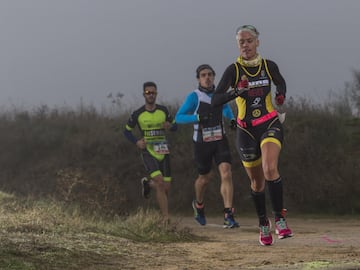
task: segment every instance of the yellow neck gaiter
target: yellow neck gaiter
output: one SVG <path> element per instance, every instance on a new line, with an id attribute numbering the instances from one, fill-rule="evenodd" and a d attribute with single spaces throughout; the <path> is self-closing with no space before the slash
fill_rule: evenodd
<path id="1" fill-rule="evenodd" d="M 262 58 L 258 53 L 256 57 L 256 58 L 252 60 L 244 60 L 241 55 L 237 58 L 237 62 L 241 64 L 240 65 L 247 67 L 255 67 L 260 65 L 262 60 Z"/>

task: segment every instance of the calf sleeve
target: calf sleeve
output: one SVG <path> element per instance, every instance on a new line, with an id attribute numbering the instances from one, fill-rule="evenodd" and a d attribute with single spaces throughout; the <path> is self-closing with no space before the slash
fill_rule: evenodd
<path id="1" fill-rule="evenodd" d="M 279 178 L 273 181 L 266 181 L 267 183 L 268 188 L 271 202 L 275 217 L 284 217 L 282 216 L 283 204 L 283 185 L 281 177 L 279 177 Z"/>
<path id="2" fill-rule="evenodd" d="M 265 196 L 265 192 L 259 192 L 251 191 L 251 195 L 253 199 L 258 217 L 259 219 L 259 223 L 261 224 L 265 224 L 267 221 L 266 211 Z"/>

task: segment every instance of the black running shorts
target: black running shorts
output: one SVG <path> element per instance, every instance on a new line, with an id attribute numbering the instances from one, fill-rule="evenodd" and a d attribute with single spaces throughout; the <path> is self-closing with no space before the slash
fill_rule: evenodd
<path id="1" fill-rule="evenodd" d="M 199 175 L 205 175 L 211 171 L 213 159 L 217 167 L 221 163 L 226 162 L 231 164 L 231 155 L 228 141 L 226 136 L 222 140 L 210 142 L 194 142 L 194 153 L 195 161 L 198 171 Z"/>
<path id="2" fill-rule="evenodd" d="M 261 144 L 267 142 L 273 142 L 281 147 L 283 140 L 283 127 L 278 118 L 276 118 L 254 127 L 242 128 L 237 129 L 236 143 L 237 149 L 243 164 L 246 167 L 255 167 L 261 164 Z"/>
<path id="3" fill-rule="evenodd" d="M 160 161 L 158 160 L 147 151 L 145 149 L 141 154 L 142 159 L 145 167 L 145 169 L 150 176 L 151 177 L 158 176 L 156 175 L 162 174 L 164 181 L 170 182 L 171 180 L 171 174 L 170 159 L 170 155 L 166 154 L 165 156 L 164 154 L 164 159 Z"/>

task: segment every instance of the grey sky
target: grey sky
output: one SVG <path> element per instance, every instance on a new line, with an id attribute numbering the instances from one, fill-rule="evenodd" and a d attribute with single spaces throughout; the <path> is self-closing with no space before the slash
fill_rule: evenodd
<path id="1" fill-rule="evenodd" d="M 35 106 L 40 104 L 77 106 L 81 101 L 98 107 L 110 105 L 110 100 L 106 98 L 108 94 L 120 92 L 124 94 L 123 102 L 130 106 L 136 106 L 142 103 L 141 89 L 143 81 L 152 80 L 158 84 L 160 101 L 182 102 L 187 93 L 196 87 L 195 70 L 199 64 L 208 63 L 216 69 L 218 81 L 226 67 L 234 61 L 238 55 L 235 38 L 235 29 L 242 24 L 254 24 L 260 32 L 260 55 L 275 61 L 286 79 L 288 87 L 288 96 L 313 98 L 317 101 L 326 98 L 329 90 L 339 91 L 344 88 L 344 84 L 352 79 L 351 69 L 360 70 L 360 49 L 359 20 L 360 1 L 356 0 L 247 0 L 178 0 L 15 0 L 0 0 L 0 36 L 1 40 L 0 61 L 0 106 Z"/>

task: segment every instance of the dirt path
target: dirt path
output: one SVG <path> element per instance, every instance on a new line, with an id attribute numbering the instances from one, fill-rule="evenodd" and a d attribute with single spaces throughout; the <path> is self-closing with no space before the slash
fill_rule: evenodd
<path id="1" fill-rule="evenodd" d="M 281 240 L 276 239 L 273 246 L 260 246 L 258 242 L 258 231 L 256 218 L 243 218 L 239 219 L 241 227 L 236 229 L 224 229 L 220 226 L 221 218 L 209 218 L 207 226 L 203 227 L 196 224 L 193 218 L 183 218 L 180 222 L 181 226 L 189 227 L 194 234 L 208 237 L 208 241 L 190 243 L 156 244 L 127 243 L 128 250 L 127 254 L 123 254 L 122 269 L 155 269 L 184 270 L 194 269 L 198 270 L 207 269 L 339 269 L 360 269 L 360 220 L 352 219 L 311 219 L 289 218 L 289 223 L 294 232 L 294 237 Z"/>

